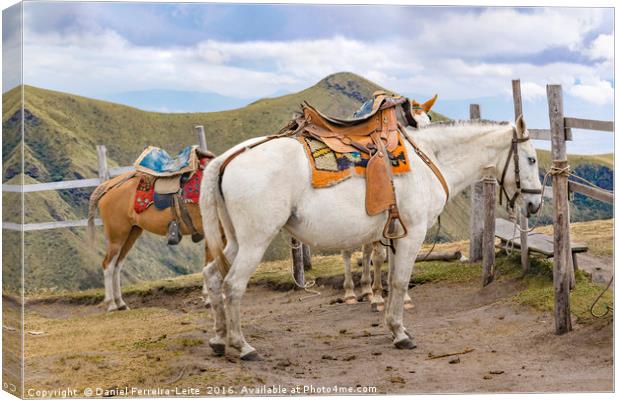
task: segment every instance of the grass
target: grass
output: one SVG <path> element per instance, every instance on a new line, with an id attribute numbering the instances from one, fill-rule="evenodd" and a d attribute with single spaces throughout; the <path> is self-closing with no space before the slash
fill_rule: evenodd
<path id="1" fill-rule="evenodd" d="M 549 260 L 532 259 L 531 267 L 533 272 L 523 277 L 523 281 L 525 289 L 513 297 L 517 303 L 529 306 L 541 311 L 553 311 L 554 307 L 553 266 Z M 578 270 L 575 277 L 576 281 L 575 288 L 570 292 L 571 309 L 571 313 L 577 317 L 577 321 L 581 323 L 585 323 L 593 321 L 596 318 L 590 314 L 590 307 L 604 288 L 599 285 L 592 283 L 590 277 L 582 271 Z M 605 310 L 605 305 L 613 306 L 613 295 L 610 291 L 606 291 L 602 297 L 594 311 L 598 314 Z"/>

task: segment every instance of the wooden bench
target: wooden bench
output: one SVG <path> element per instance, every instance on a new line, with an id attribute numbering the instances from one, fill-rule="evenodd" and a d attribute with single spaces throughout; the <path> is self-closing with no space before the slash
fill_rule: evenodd
<path id="1" fill-rule="evenodd" d="M 495 236 L 501 240 L 502 244 L 502 248 L 506 248 L 506 244 L 513 241 L 515 249 L 520 250 L 520 231 L 514 227 L 514 223 L 510 221 L 500 218 L 496 218 L 495 223 Z M 552 236 L 534 232 L 529 232 L 527 242 L 529 251 L 538 253 L 550 258 L 554 256 L 554 241 Z M 586 252 L 589 248 L 584 244 L 571 242 L 571 250 L 574 269 L 577 270 L 577 263 L 576 254 Z"/>

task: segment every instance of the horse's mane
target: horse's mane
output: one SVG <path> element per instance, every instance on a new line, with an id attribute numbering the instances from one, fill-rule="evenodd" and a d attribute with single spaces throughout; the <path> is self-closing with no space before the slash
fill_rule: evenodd
<path id="1" fill-rule="evenodd" d="M 424 126 L 418 128 L 418 130 L 422 130 L 434 128 L 442 126 L 450 127 L 463 126 L 471 126 L 504 125 L 508 125 L 511 123 L 507 121 L 500 121 L 481 119 L 483 120 L 453 120 L 432 122 L 431 124 Z"/>

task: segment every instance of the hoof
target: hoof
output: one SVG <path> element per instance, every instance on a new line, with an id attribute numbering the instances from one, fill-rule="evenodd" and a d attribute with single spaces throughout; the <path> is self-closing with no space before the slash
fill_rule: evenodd
<path id="1" fill-rule="evenodd" d="M 385 305 L 382 303 L 372 303 L 371 306 L 371 310 L 374 312 L 380 312 L 384 311 Z"/>
<path id="2" fill-rule="evenodd" d="M 204 305 L 205 309 L 211 309 L 212 307 L 211 303 L 209 302 L 205 302 Z"/>
<path id="3" fill-rule="evenodd" d="M 410 310 L 414 308 L 414 304 L 411 302 L 405 302 L 403 308 L 406 310 Z"/>
<path id="4" fill-rule="evenodd" d="M 118 311 L 129 310 L 131 309 L 125 304 L 122 305 L 117 308 Z"/>
<path id="5" fill-rule="evenodd" d="M 351 297 L 348 297 L 344 299 L 344 301 L 345 303 L 350 305 L 358 303 L 357 302 L 357 300 L 355 296 Z"/>
<path id="6" fill-rule="evenodd" d="M 364 302 L 368 302 L 372 301 L 372 293 L 365 293 L 367 294 L 362 294 L 360 301 Z"/>
<path id="7" fill-rule="evenodd" d="M 112 303 L 109 303 L 106 310 L 107 312 L 111 312 L 118 311 L 119 309 L 114 302 L 110 302 Z"/>
<path id="8" fill-rule="evenodd" d="M 417 347 L 410 338 L 406 338 L 394 343 L 394 344 L 397 349 L 414 349 Z"/>
<path id="9" fill-rule="evenodd" d="M 221 356 L 225 355 L 225 346 L 224 344 L 214 343 L 209 343 L 209 345 L 216 356 Z"/>
<path id="10" fill-rule="evenodd" d="M 241 357 L 241 360 L 246 361 L 261 361 L 262 359 L 262 358 L 256 351 L 252 351 Z"/>

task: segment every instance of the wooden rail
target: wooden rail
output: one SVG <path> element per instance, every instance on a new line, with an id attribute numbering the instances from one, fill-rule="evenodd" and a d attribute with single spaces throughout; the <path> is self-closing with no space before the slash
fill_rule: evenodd
<path id="1" fill-rule="evenodd" d="M 572 192 L 579 193 L 595 199 L 609 204 L 613 204 L 614 195 L 613 192 L 588 185 L 572 181 L 568 181 L 568 189 Z"/>
<path id="2" fill-rule="evenodd" d="M 578 118 L 564 117 L 564 124 L 565 128 L 571 128 L 593 130 L 612 132 L 614 131 L 614 125 L 613 121 L 607 121 L 595 120 Z"/>
<path id="3" fill-rule="evenodd" d="M 98 178 L 93 178 L 21 185 L 2 184 L 2 192 L 21 193 L 30 193 L 54 190 L 62 190 L 82 188 L 95 187 L 111 177 L 117 176 L 129 171 L 135 170 L 133 166 L 125 166 L 108 168 L 107 163 L 107 151 L 105 146 L 101 145 L 97 145 L 96 149 L 98 157 Z M 87 219 L 80 220 L 56 221 L 45 222 L 29 223 L 24 225 L 10 222 L 2 222 L 2 229 L 17 231 L 33 231 L 51 229 L 78 227 L 83 227 L 87 226 Z M 201 148 L 206 149 L 206 141 L 203 126 L 195 126 Z M 95 219 L 96 225 L 101 225 L 101 220 Z"/>
<path id="4" fill-rule="evenodd" d="M 2 222 L 2 229 L 17 231 L 33 231 L 53 229 L 63 228 L 82 227 L 87 227 L 87 219 L 80 220 L 58 221 L 38 223 L 20 224 L 8 222 Z M 95 219 L 95 226 L 101 226 L 103 222 L 99 219 Z"/>

